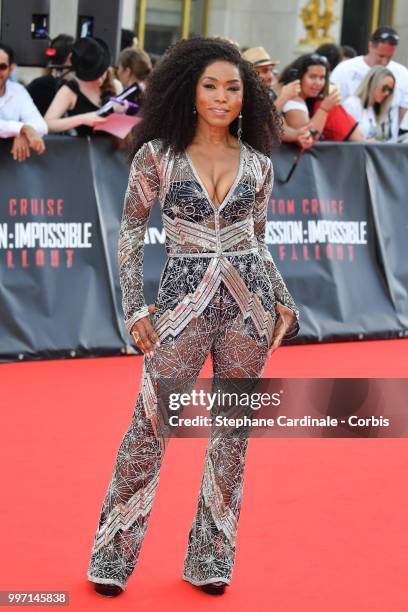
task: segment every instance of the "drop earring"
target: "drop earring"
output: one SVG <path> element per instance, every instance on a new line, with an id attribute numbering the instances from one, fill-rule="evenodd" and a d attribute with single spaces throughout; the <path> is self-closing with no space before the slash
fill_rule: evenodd
<path id="1" fill-rule="evenodd" d="M 239 142 L 241 142 L 242 136 L 242 114 L 241 111 L 238 117 L 238 122 L 237 137 Z"/>
<path id="2" fill-rule="evenodd" d="M 195 104 L 193 107 L 193 115 L 196 115 L 197 114 L 197 110 Z"/>

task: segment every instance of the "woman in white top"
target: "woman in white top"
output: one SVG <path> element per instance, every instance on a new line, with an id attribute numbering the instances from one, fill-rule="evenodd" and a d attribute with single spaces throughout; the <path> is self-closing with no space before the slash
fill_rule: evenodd
<path id="1" fill-rule="evenodd" d="M 284 69 L 280 77 L 280 84 L 285 85 L 297 79 L 300 83 L 300 91 L 297 97 L 287 102 L 282 109 L 287 124 L 292 128 L 297 129 L 309 124 L 316 132 L 319 137 L 327 141 L 364 140 L 364 136 L 358 128 L 358 122 L 346 112 L 340 103 L 340 93 L 336 90 L 330 91 L 329 78 L 330 74 L 328 61 L 326 57 L 313 53 L 300 56 Z"/>
<path id="2" fill-rule="evenodd" d="M 346 109 L 359 123 L 360 128 L 363 132 L 366 140 L 397 142 L 399 127 L 399 120 L 398 107 L 393 104 L 394 98 L 395 78 L 392 72 L 387 68 L 383 66 L 374 66 L 366 75 L 353 96 L 348 97 L 343 104 Z"/>

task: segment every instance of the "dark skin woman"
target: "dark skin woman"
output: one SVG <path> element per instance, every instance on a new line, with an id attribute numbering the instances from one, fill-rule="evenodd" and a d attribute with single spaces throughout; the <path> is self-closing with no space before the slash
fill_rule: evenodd
<path id="1" fill-rule="evenodd" d="M 224 50 L 225 58 L 210 62 L 211 50 L 201 50 L 194 64 L 187 53 L 194 52 L 193 44 L 184 40 L 179 47 L 177 62 L 170 53 L 155 69 L 146 92 L 144 122 L 136 129 L 135 152 L 147 141 L 160 137 L 176 151 L 188 150 L 213 202 L 221 202 L 237 172 L 239 149 L 237 141 L 237 119 L 241 110 L 244 117 L 242 139 L 264 154 L 271 154 L 274 144 L 279 144 L 281 133 L 281 122 L 274 105 L 264 91 L 251 64 L 237 57 L 232 59 Z M 137 347 L 151 356 L 158 338 L 147 316 L 136 323 L 132 331 L 141 336 Z M 279 347 L 286 332 L 293 322 L 293 314 L 280 303 L 277 307 L 281 316 L 275 328 L 274 351 Z M 155 313 L 155 307 L 152 303 L 149 307 L 150 314 Z M 197 115 L 192 115 L 191 109 L 195 104 Z"/>
<path id="2" fill-rule="evenodd" d="M 148 79 L 143 121 L 136 128 L 135 154 L 131 166 L 119 237 L 119 267 L 125 325 L 145 357 L 141 388 L 132 421 L 119 449 L 113 475 L 103 504 L 87 576 L 99 594 L 113 596 L 123 591 L 137 561 L 149 517 L 167 439 L 159 425 L 170 396 L 161 394 L 161 381 L 169 381 L 171 397 L 191 391 L 207 358 L 211 354 L 214 377 L 229 386 L 238 378 L 251 387 L 251 380 L 260 378 L 268 358 L 283 342 L 296 336 L 299 328 L 297 307 L 273 261 L 265 241 L 266 214 L 273 183 L 273 173 L 270 155 L 273 144 L 279 140 L 280 124 L 271 101 L 252 65 L 244 61 L 235 45 L 221 39 L 197 38 L 182 41 L 170 49 Z M 233 433 L 213 427 L 210 434 L 197 508 L 188 539 L 182 579 L 212 595 L 221 595 L 231 580 L 236 550 L 236 534 L 241 505 L 243 476 L 248 438 L 247 432 Z M 168 257 L 160 282 L 156 305 L 145 305 L 143 293 L 143 244 L 150 211 L 156 199 L 160 202 Z"/>

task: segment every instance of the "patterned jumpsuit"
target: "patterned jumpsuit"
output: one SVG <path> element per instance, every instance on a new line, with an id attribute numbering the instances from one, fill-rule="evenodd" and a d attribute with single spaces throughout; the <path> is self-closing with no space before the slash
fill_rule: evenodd
<path id="1" fill-rule="evenodd" d="M 135 322 L 148 314 L 143 294 L 143 244 L 150 212 L 155 200 L 159 199 L 166 236 L 167 261 L 162 275 L 152 322 L 161 341 L 152 358 L 145 358 L 140 391 L 131 423 L 120 445 L 111 481 L 104 500 L 95 538 L 88 573 L 89 581 L 113 584 L 125 588 L 138 558 L 158 482 L 160 468 L 167 440 L 157 433 L 157 379 L 169 378 L 192 387 L 209 353 L 212 357 L 214 377 L 225 378 L 261 377 L 272 341 L 275 319 L 275 305 L 278 301 L 296 312 L 296 321 L 284 338 L 289 339 L 298 334 L 298 310 L 264 242 L 267 207 L 273 184 L 273 171 L 270 159 L 245 143 L 240 143 L 240 161 L 237 176 L 222 203 L 216 207 L 211 200 L 187 152 L 177 154 L 163 146 L 160 140 L 153 140 L 143 145 L 132 161 L 119 236 L 119 264 L 125 322 L 129 332 Z M 248 438 L 229 434 L 218 436 L 210 435 L 196 513 L 188 538 L 183 578 L 196 586 L 216 582 L 230 583 L 235 559 L 237 526 L 241 505 L 244 469 Z"/>

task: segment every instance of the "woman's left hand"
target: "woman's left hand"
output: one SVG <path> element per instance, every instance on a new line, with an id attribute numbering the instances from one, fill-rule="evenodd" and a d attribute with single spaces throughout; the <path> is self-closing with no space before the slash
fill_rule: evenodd
<path id="1" fill-rule="evenodd" d="M 274 329 L 273 342 L 271 346 L 270 353 L 272 353 L 277 350 L 280 346 L 285 335 L 293 325 L 296 319 L 296 317 L 293 311 L 287 307 L 280 303 L 276 303 L 275 309 L 278 315 Z"/>

